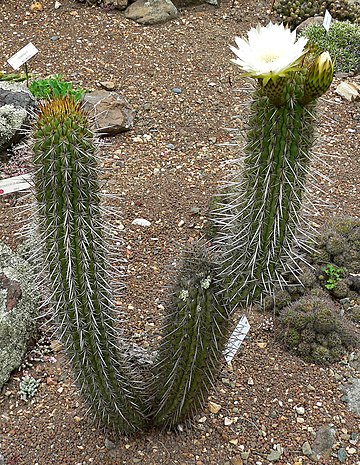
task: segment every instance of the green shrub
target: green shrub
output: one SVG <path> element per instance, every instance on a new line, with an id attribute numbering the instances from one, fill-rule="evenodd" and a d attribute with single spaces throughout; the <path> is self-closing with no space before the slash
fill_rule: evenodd
<path id="1" fill-rule="evenodd" d="M 29 88 L 30 92 L 34 95 L 35 98 L 39 100 L 51 98 L 57 98 L 62 97 L 69 96 L 73 97 L 76 102 L 82 99 L 86 91 L 80 87 L 74 88 L 72 83 L 63 80 L 63 76 L 59 75 L 55 75 L 47 78 L 43 79 L 36 80 L 30 83 Z"/>
<path id="2" fill-rule="evenodd" d="M 303 35 L 309 39 L 309 45 L 317 55 L 324 51 L 328 51 L 335 62 L 335 72 L 360 72 L 360 26 L 347 22 L 333 22 L 328 32 L 320 25 L 311 25 L 304 30 Z"/>

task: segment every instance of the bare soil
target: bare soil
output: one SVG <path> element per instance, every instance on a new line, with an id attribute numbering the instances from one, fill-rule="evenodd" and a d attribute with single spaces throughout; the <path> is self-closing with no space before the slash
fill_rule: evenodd
<path id="1" fill-rule="evenodd" d="M 127 289 L 118 304 L 127 309 L 128 329 L 131 338 L 146 347 L 153 347 L 158 338 L 163 304 L 166 300 L 166 286 L 180 247 L 197 238 L 205 228 L 208 203 L 228 171 L 227 161 L 239 156 L 239 146 L 226 145 L 234 139 L 230 128 L 238 128 L 240 142 L 244 135 L 250 87 L 231 63 L 229 47 L 235 35 L 240 35 L 259 22 L 267 23 L 271 17 L 269 1 L 249 1 L 244 4 L 225 2 L 218 9 L 207 6 L 184 9 L 177 20 L 153 27 L 143 27 L 126 20 L 120 13 L 64 0 L 56 10 L 53 1 L 42 1 L 43 11 L 31 12 L 31 1 L 9 0 L 1 4 L 0 27 L 0 68 L 8 69 L 6 59 L 30 41 L 41 51 L 30 61 L 30 72 L 43 77 L 49 74 L 63 74 L 64 78 L 92 90 L 102 81 L 113 81 L 118 91 L 125 95 L 137 112 L 134 129 L 109 140 L 102 152 L 107 191 L 118 195 L 125 244 L 119 251 L 127 260 Z M 273 332 L 264 330 L 263 321 L 268 315 L 253 313 L 249 317 L 252 327 L 231 367 L 224 367 L 217 386 L 209 400 L 222 406 L 217 414 L 206 409 L 181 431 L 145 431 L 133 437 L 112 438 L 92 423 L 80 399 L 64 354 L 56 345 L 38 361 L 24 368 L 42 383 L 33 400 L 24 403 L 17 393 L 24 370 L 16 371 L 0 395 L 0 451 L 7 465 L 145 464 L 214 465 L 263 465 L 271 463 L 266 457 L 277 443 L 285 450 L 277 463 L 295 465 L 311 463 L 301 450 L 305 441 L 312 443 L 316 431 L 323 425 L 333 424 L 336 429 L 335 454 L 342 447 L 347 450 L 346 465 L 359 465 L 359 446 L 349 442 L 349 434 L 359 432 L 359 420 L 342 400 L 341 386 L 350 378 L 358 375 L 347 357 L 331 368 L 311 365 L 284 351 L 273 338 Z M 342 78 L 337 77 L 326 95 L 321 99 L 318 124 L 319 140 L 309 192 L 317 206 L 311 222 L 317 228 L 334 215 L 359 217 L 360 178 L 359 135 L 360 129 L 359 102 L 346 102 L 333 92 Z M 14 207 L 21 203 L 18 194 L 0 198 L 0 239 L 15 249 L 19 240 L 16 236 L 23 213 Z M 13 176 L 17 168 L 4 161 L 1 166 L 4 176 Z M 152 223 L 146 228 L 130 224 L 136 218 L 145 218 Z M 336 457 L 321 459 L 323 464 L 341 463 Z M 304 407 L 303 415 L 296 412 L 298 406 Z M 181 94 L 174 93 L 173 88 L 181 88 Z"/>

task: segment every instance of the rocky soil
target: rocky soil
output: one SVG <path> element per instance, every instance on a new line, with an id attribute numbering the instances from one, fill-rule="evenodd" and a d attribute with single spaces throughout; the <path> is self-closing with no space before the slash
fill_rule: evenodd
<path id="1" fill-rule="evenodd" d="M 166 300 L 166 289 L 179 249 L 199 236 L 205 228 L 208 202 L 228 172 L 228 161 L 240 155 L 239 145 L 233 145 L 234 136 L 241 145 L 244 136 L 250 85 L 230 62 L 233 39 L 258 22 L 268 23 L 270 1 L 228 2 L 217 9 L 208 6 L 184 9 L 179 18 L 163 25 L 145 28 L 127 20 L 118 12 L 62 0 L 60 8 L 55 9 L 53 1 L 43 1 L 43 11 L 31 11 L 31 2 L 10 0 L 1 4 L 0 29 L 0 67 L 7 69 L 6 59 L 31 40 L 40 52 L 29 63 L 31 73 L 41 76 L 58 73 L 88 89 L 98 88 L 100 82 L 111 81 L 129 100 L 137 113 L 134 129 L 109 140 L 102 148 L 105 190 L 119 196 L 116 205 L 122 212 L 118 224 L 123 231 L 124 246 L 117 252 L 127 259 L 127 289 L 117 304 L 127 310 L 127 331 L 132 339 L 145 347 L 154 347 L 158 338 L 162 310 Z M 359 416 L 349 409 L 352 399 L 344 391 L 344 385 L 357 383 L 359 375 L 358 354 L 350 354 L 331 367 L 311 365 L 285 352 L 276 341 L 266 321 L 270 315 L 253 312 L 249 317 L 252 329 L 231 366 L 223 367 L 219 382 L 209 398 L 209 405 L 192 423 L 174 431 L 147 431 L 132 437 L 113 438 L 92 424 L 79 397 L 61 347 L 45 326 L 39 347 L 28 356 L 28 363 L 15 373 L 0 395 L 0 464 L 15 465 L 141 464 L 150 465 L 226 465 L 309 464 L 319 456 L 322 464 L 359 464 L 360 439 Z M 331 216 L 359 216 L 360 176 L 360 128 L 359 103 L 342 100 L 334 91 L 338 83 L 347 77 L 337 77 L 330 91 L 320 101 L 318 128 L 319 136 L 309 193 L 316 206 L 310 220 L 317 229 Z M 0 239 L 14 248 L 21 240 L 16 235 L 24 218 L 18 193 L 0 198 Z M 33 400 L 22 401 L 18 393 L 20 380 L 26 371 L 41 382 Z M 1 171 L 4 177 L 29 169 L 20 152 L 17 160 L 2 159 Z M 132 225 L 135 218 L 143 218 L 151 223 L 148 227 Z"/>

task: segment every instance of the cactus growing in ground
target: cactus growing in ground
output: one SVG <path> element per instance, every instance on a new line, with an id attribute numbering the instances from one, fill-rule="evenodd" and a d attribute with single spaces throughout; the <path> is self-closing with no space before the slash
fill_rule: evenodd
<path id="1" fill-rule="evenodd" d="M 33 135 L 34 143 L 33 147 L 34 181 L 35 195 L 38 207 L 39 229 L 45 248 L 53 293 L 52 298 L 62 340 L 70 357 L 81 390 L 88 402 L 95 407 L 94 411 L 105 423 L 118 430 L 131 432 L 143 425 L 146 409 L 142 393 L 142 387 L 132 369 L 127 356 L 118 346 L 118 335 L 114 325 L 115 313 L 108 281 L 107 249 L 104 243 L 103 224 L 100 201 L 100 190 L 97 178 L 98 167 L 95 147 L 86 116 L 79 105 L 69 98 L 59 98 L 41 105 Z"/>
<path id="2" fill-rule="evenodd" d="M 323 53 L 309 66 L 304 65 L 304 59 L 306 39 L 301 38 L 296 42 L 296 35 L 283 27 L 270 23 L 267 27 L 252 29 L 248 35 L 248 40 L 235 38 L 239 48 L 231 47 L 238 58 L 233 61 L 244 70 L 246 75 L 255 78 L 258 82 L 253 94 L 247 141 L 244 159 L 239 161 L 240 169 L 225 190 L 222 204 L 215 212 L 215 218 L 219 225 L 220 233 L 217 241 L 224 250 L 223 276 L 229 299 L 234 304 L 248 304 L 259 299 L 266 293 L 272 293 L 275 280 L 284 283 L 284 275 L 297 272 L 300 258 L 295 246 L 298 239 L 301 221 L 301 212 L 307 175 L 310 168 L 311 150 L 314 140 L 315 100 L 326 91 L 332 81 L 333 67 L 328 53 Z"/>
<path id="3" fill-rule="evenodd" d="M 226 311 L 217 295 L 219 291 L 215 273 L 217 266 L 210 254 L 202 245 L 196 245 L 186 254 L 172 294 L 172 300 L 166 320 L 162 342 L 156 362 L 156 376 L 154 386 L 154 420 L 155 424 L 173 425 L 187 418 L 206 402 L 208 390 L 212 386 L 214 378 L 219 366 L 223 351 L 228 321 L 228 316 Z"/>
<path id="4" fill-rule="evenodd" d="M 291 0 L 279 0 L 276 4 L 274 10 L 280 17 L 285 22 L 291 27 L 294 28 L 308 18 L 324 14 L 327 9 L 333 18 L 342 21 L 360 22 L 360 7 L 345 0 L 307 0 L 303 1 L 297 0 L 295 2 Z"/>
<path id="5" fill-rule="evenodd" d="M 141 358 L 118 333 L 108 276 L 107 251 L 103 230 L 96 150 L 86 117 L 80 104 L 66 96 L 41 104 L 33 136 L 34 187 L 38 208 L 39 232 L 45 247 L 53 294 L 52 298 L 61 337 L 71 361 L 83 394 L 97 416 L 110 428 L 121 433 L 130 433 L 152 422 L 159 425 L 173 425 L 187 418 L 206 400 L 206 393 L 212 381 L 221 357 L 228 317 L 216 296 L 218 291 L 214 277 L 215 267 L 205 246 L 195 245 L 186 258 L 178 276 L 163 336 L 163 341 L 157 357 L 154 370 L 151 370 L 151 356 L 142 363 Z"/>

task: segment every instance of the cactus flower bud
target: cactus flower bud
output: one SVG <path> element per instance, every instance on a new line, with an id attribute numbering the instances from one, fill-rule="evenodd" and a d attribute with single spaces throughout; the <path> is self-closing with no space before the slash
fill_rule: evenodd
<path id="1" fill-rule="evenodd" d="M 324 52 L 318 56 L 310 67 L 305 78 L 304 87 L 304 93 L 303 98 L 301 101 L 302 104 L 307 104 L 324 94 L 329 88 L 333 78 L 334 65 L 328 52 Z"/>

